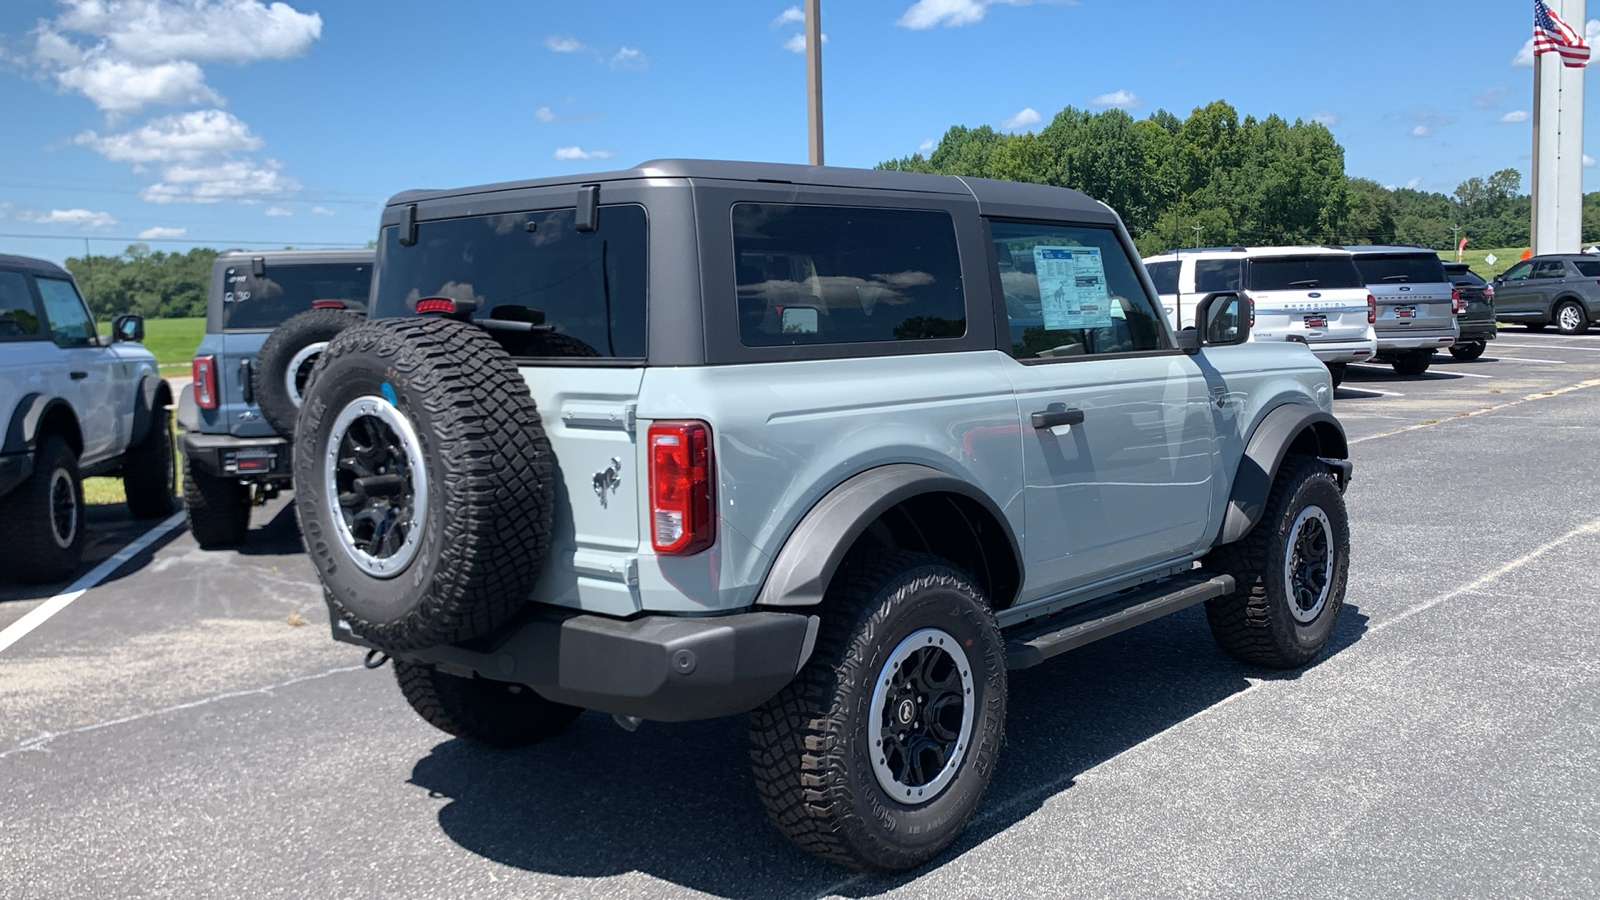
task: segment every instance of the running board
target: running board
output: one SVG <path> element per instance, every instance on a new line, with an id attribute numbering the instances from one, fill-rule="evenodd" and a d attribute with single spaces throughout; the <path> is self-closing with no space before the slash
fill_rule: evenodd
<path id="1" fill-rule="evenodd" d="M 1231 593 L 1235 588 L 1234 578 L 1227 575 L 1212 576 L 1197 570 L 1074 607 L 1008 635 L 1006 650 L 1008 669 L 1023 669 L 1037 665 L 1055 656 L 1201 602 Z"/>

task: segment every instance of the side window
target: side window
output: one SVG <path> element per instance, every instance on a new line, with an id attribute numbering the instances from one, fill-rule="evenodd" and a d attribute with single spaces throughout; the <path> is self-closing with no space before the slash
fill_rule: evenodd
<path id="1" fill-rule="evenodd" d="M 1532 277 L 1537 279 L 1550 278 L 1561 278 L 1566 277 L 1566 271 L 1564 263 L 1559 260 L 1548 260 L 1539 263 L 1535 268 Z"/>
<path id="2" fill-rule="evenodd" d="M 46 340 L 49 336 L 42 333 L 39 316 L 25 276 L 15 272 L 0 272 L 0 342 L 15 341 Z"/>
<path id="3" fill-rule="evenodd" d="M 1587 278 L 1600 278 L 1600 261 L 1592 260 L 1574 260 L 1573 265 L 1577 268 L 1581 275 Z"/>
<path id="4" fill-rule="evenodd" d="M 86 347 L 95 345 L 96 330 L 81 299 L 72 283 L 61 279 L 38 277 L 36 281 L 53 340 L 62 348 Z"/>
<path id="5" fill-rule="evenodd" d="M 1000 282 L 1010 327 L 1010 352 L 1016 359 L 1050 359 L 1085 355 L 1163 350 L 1168 346 L 1154 299 L 1147 294 L 1115 232 L 1108 228 L 1001 221 L 990 222 Z"/>
<path id="6" fill-rule="evenodd" d="M 1146 267 L 1159 295 L 1178 294 L 1178 285 L 1181 263 L 1174 261 L 1165 261 L 1148 264 Z"/>
<path id="7" fill-rule="evenodd" d="M 1242 259 L 1200 259 L 1195 262 L 1196 293 L 1203 294 L 1221 291 L 1236 291 L 1242 289 Z"/>
<path id="8" fill-rule="evenodd" d="M 963 337 L 966 332 L 966 313 L 954 224 L 950 215 L 937 211 L 742 203 L 733 205 L 732 219 L 741 342 L 747 347 L 898 341 Z"/>

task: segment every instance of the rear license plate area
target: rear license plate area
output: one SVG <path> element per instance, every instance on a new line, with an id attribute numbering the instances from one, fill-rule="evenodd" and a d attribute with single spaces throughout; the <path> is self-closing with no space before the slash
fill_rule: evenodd
<path id="1" fill-rule="evenodd" d="M 1324 315 L 1305 315 L 1304 320 L 1306 328 L 1323 329 L 1327 327 L 1327 317 Z"/>
<path id="2" fill-rule="evenodd" d="M 267 473 L 272 471 L 277 456 L 276 451 L 269 449 L 246 448 L 226 453 L 224 461 L 224 469 L 231 474 L 244 474 Z"/>
<path id="3" fill-rule="evenodd" d="M 1395 309 L 1395 315 L 1397 319 L 1413 319 L 1416 315 L 1416 310 L 1414 306 L 1402 306 Z"/>

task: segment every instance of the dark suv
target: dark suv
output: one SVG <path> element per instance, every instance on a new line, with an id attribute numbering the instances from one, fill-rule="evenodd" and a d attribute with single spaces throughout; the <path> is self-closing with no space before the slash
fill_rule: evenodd
<path id="1" fill-rule="evenodd" d="M 1495 287 L 1474 272 L 1464 263 L 1444 263 L 1445 270 L 1459 296 L 1457 320 L 1460 331 L 1459 340 L 1448 349 L 1452 356 L 1462 361 L 1478 359 L 1485 352 L 1486 342 L 1497 338 Z"/>
<path id="2" fill-rule="evenodd" d="M 1498 319 L 1526 325 L 1530 331 L 1541 331 L 1553 324 L 1562 335 L 1584 334 L 1593 322 L 1600 321 L 1600 257 L 1577 254 L 1553 254 L 1534 257 L 1519 263 L 1495 278 L 1495 309 Z"/>

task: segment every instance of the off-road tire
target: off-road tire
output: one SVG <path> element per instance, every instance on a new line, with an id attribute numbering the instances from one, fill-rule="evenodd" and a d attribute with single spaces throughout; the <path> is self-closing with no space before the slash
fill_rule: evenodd
<path id="1" fill-rule="evenodd" d="M 1235 578 L 1235 592 L 1206 602 L 1207 619 L 1215 641 L 1226 653 L 1247 664 L 1287 670 L 1303 666 L 1316 657 L 1332 633 L 1344 599 L 1348 571 L 1349 545 L 1348 521 L 1342 495 L 1327 468 L 1315 458 L 1293 455 L 1286 457 L 1273 484 L 1262 518 L 1243 540 L 1213 550 L 1202 563 L 1206 569 Z M 1320 507 L 1330 523 L 1333 555 L 1326 600 L 1319 614 L 1310 622 L 1299 622 L 1292 613 L 1285 570 L 1290 533 L 1301 512 L 1311 506 Z"/>
<path id="2" fill-rule="evenodd" d="M 1413 351 L 1394 357 L 1391 364 L 1397 374 L 1407 377 L 1419 377 L 1425 373 L 1431 364 L 1433 355 L 1432 351 Z"/>
<path id="3" fill-rule="evenodd" d="M 149 431 L 139 443 L 130 448 L 125 457 L 123 475 L 126 500 L 130 513 L 137 518 L 155 518 L 170 515 L 176 508 L 176 467 L 171 426 L 171 413 L 166 407 L 153 410 Z"/>
<path id="4" fill-rule="evenodd" d="M 1486 342 L 1480 341 L 1470 341 L 1452 346 L 1449 350 L 1451 356 L 1460 361 L 1472 361 L 1481 357 L 1486 352 Z"/>
<path id="5" fill-rule="evenodd" d="M 34 454 L 34 469 L 28 478 L 0 499 L 0 546 L 4 546 L 9 569 L 17 581 L 27 584 L 42 584 L 63 581 L 72 575 L 81 563 L 85 528 L 82 482 L 76 456 L 63 438 L 52 435 L 41 440 Z M 71 499 L 70 526 L 63 524 L 60 530 L 68 538 L 58 541 L 55 520 L 55 488 L 59 481 L 63 489 L 61 500 Z M 70 483 L 70 492 L 64 490 Z"/>
<path id="6" fill-rule="evenodd" d="M 246 541 L 252 505 L 250 488 L 235 478 L 219 477 L 199 471 L 186 456 L 183 465 L 183 493 L 185 510 L 189 531 L 202 549 L 213 549 L 236 546 Z"/>
<path id="7" fill-rule="evenodd" d="M 550 701 L 527 687 L 484 679 L 450 675 L 431 667 L 394 660 L 395 676 L 402 693 L 414 710 L 427 722 L 445 733 L 499 747 L 512 748 L 524 746 L 559 735 L 579 717 L 583 709 Z"/>
<path id="8" fill-rule="evenodd" d="M 529 598 L 549 551 L 554 503 L 553 455 L 534 401 L 510 357 L 485 331 L 464 322 L 434 318 L 372 320 L 340 333 L 324 351 L 301 412 L 294 456 L 295 502 L 305 543 L 334 609 L 359 636 L 394 653 L 459 642 L 491 632 L 514 616 Z M 356 402 L 380 404 L 409 423 L 414 433 L 420 473 L 406 482 L 414 487 L 425 480 L 426 512 L 407 528 L 420 530 L 416 548 L 384 578 L 362 569 L 330 499 L 325 482 L 334 423 L 343 410 Z"/>
<path id="9" fill-rule="evenodd" d="M 1552 314 L 1552 319 L 1559 334 L 1571 336 L 1586 334 L 1590 326 L 1588 314 L 1582 303 L 1574 300 L 1566 300 L 1556 306 Z M 1576 324 L 1569 326 L 1564 320 L 1563 312 L 1570 308 L 1575 312 L 1574 320 Z"/>
<path id="10" fill-rule="evenodd" d="M 758 792 L 773 824 L 802 849 L 847 867 L 872 872 L 900 872 L 928 861 L 956 840 L 976 810 L 990 778 L 1003 735 L 1006 701 L 1005 653 L 993 614 L 973 580 L 941 559 L 896 551 L 868 553 L 846 564 L 833 579 L 821 611 L 822 621 L 813 656 L 792 683 L 750 716 L 751 757 Z M 963 643 L 974 692 L 972 729 L 954 778 L 927 801 L 908 806 L 891 799 L 874 773 L 871 705 L 874 686 L 892 652 L 908 635 L 925 628 L 939 628 Z"/>
<path id="11" fill-rule="evenodd" d="M 309 310 L 290 317 L 273 330 L 257 355 L 252 377 L 252 389 L 263 416 L 281 436 L 292 439 L 300 406 L 288 392 L 286 384 L 287 369 L 302 350 L 315 344 L 324 344 L 344 330 L 365 320 L 365 315 L 350 310 L 326 308 Z M 315 361 L 315 355 L 301 362 L 300 368 Z"/>
<path id="12" fill-rule="evenodd" d="M 1347 363 L 1338 362 L 1326 364 L 1328 369 L 1333 387 L 1337 388 L 1343 383 L 1347 375 Z"/>

